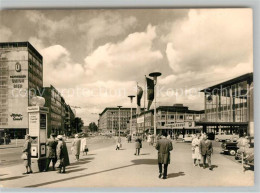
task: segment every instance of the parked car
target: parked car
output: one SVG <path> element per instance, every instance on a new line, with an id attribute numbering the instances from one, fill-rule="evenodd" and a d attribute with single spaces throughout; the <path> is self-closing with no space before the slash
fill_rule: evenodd
<path id="1" fill-rule="evenodd" d="M 183 139 L 182 138 L 183 142 L 192 142 L 192 141 L 194 137 L 193 135 L 185 135 Z"/>
<path id="2" fill-rule="evenodd" d="M 220 134 L 215 135 L 215 141 L 219 142 L 220 141 L 235 142 L 239 139 L 239 135 L 233 134 L 220 133 Z"/>
<path id="3" fill-rule="evenodd" d="M 234 156 L 236 155 L 237 151 L 239 148 L 237 146 L 237 142 L 223 142 L 221 146 L 222 148 L 222 152 L 220 153 L 228 154 Z"/>
<path id="4" fill-rule="evenodd" d="M 245 147 L 244 149 L 244 153 L 245 157 L 250 154 L 254 153 L 254 137 L 250 137 L 246 138 L 248 139 L 248 147 Z M 239 147 L 238 147 L 238 151 L 236 153 L 235 159 L 237 160 L 241 160 L 242 158 L 241 153 L 242 155 L 242 150 L 239 149 Z"/>

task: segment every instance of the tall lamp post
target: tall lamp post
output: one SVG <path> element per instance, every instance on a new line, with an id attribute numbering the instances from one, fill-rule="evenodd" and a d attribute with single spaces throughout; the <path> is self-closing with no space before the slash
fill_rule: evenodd
<path id="1" fill-rule="evenodd" d="M 113 135 L 113 127 L 114 127 L 113 123 L 114 119 L 113 121 L 114 112 L 111 112 L 112 118 L 112 137 Z"/>
<path id="2" fill-rule="evenodd" d="M 127 96 L 130 98 L 131 106 L 131 110 L 130 117 L 131 115 L 130 120 L 130 134 L 132 137 L 132 106 L 133 98 L 136 96 L 132 95 Z"/>
<path id="3" fill-rule="evenodd" d="M 154 139 L 156 143 L 156 126 L 157 128 L 156 123 L 156 91 L 157 77 L 161 76 L 161 73 L 159 72 L 152 72 L 154 73 L 150 73 L 149 76 L 152 77 L 153 77 L 154 83 L 154 134 L 155 138 Z"/>
<path id="4" fill-rule="evenodd" d="M 121 127 L 120 118 L 120 110 L 122 106 L 117 106 L 119 109 L 119 138 L 120 136 L 120 125 Z"/>

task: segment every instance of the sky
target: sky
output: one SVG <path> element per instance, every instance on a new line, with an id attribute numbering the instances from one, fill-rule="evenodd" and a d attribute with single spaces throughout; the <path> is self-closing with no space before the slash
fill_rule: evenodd
<path id="1" fill-rule="evenodd" d="M 69 105 L 79 107 L 75 109 L 76 115 L 82 118 L 86 126 L 93 121 L 97 122 L 99 114 L 107 107 L 115 107 L 119 105 L 126 107 L 131 107 L 129 95 L 136 95 L 136 84 L 144 88 L 145 82 L 145 76 L 152 72 L 161 72 L 162 76 L 158 77 L 157 89 L 157 106 L 181 103 L 193 110 L 204 110 L 204 104 L 203 94 L 198 91 L 202 89 L 249 72 L 253 72 L 253 36 L 252 9 L 243 9 L 113 9 L 45 10 L 6 10 L 0 11 L 0 42 L 29 41 L 39 52 L 43 57 L 43 84 L 47 87 L 51 85 L 58 89 Z M 136 107 L 136 99 L 131 106 Z"/>

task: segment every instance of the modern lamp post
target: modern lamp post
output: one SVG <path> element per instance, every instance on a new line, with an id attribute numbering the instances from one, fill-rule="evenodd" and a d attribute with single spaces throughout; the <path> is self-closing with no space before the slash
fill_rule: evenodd
<path id="1" fill-rule="evenodd" d="M 120 136 L 120 125 L 121 127 L 120 118 L 120 110 L 122 106 L 117 106 L 119 109 L 119 138 Z"/>
<path id="2" fill-rule="evenodd" d="M 114 119 L 113 121 L 114 112 L 111 112 L 112 118 L 112 137 L 113 135 L 113 130 L 114 124 L 113 126 Z"/>
<path id="3" fill-rule="evenodd" d="M 159 72 L 152 72 L 154 73 L 150 73 L 149 76 L 152 77 L 153 77 L 154 83 L 154 134 L 155 138 L 154 139 L 156 143 L 156 126 L 157 128 L 156 123 L 156 91 L 157 77 L 161 76 L 161 73 Z"/>
<path id="4" fill-rule="evenodd" d="M 130 117 L 131 115 L 130 120 L 130 134 L 132 137 L 132 106 L 133 98 L 136 96 L 132 95 L 127 96 L 130 98 L 131 106 L 131 108 Z"/>

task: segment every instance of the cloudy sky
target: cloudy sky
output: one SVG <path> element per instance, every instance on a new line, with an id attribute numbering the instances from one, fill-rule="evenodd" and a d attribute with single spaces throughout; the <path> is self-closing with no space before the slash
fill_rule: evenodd
<path id="1" fill-rule="evenodd" d="M 176 103 L 182 103 L 192 109 L 203 110 L 203 95 L 196 91 L 245 73 L 253 71 L 252 9 L 246 9 L 140 9 L 134 10 L 122 9 L 104 10 L 94 9 L 92 10 L 32 10 L 0 11 L 0 41 L 28 41 L 44 56 L 44 86 L 52 85 L 60 91 L 69 105 L 81 107 L 76 110 L 77 116 L 81 116 L 87 126 L 89 122 L 98 120 L 98 114 L 106 107 L 113 107 L 119 105 L 130 108 L 130 101 L 128 95 L 136 94 L 136 84 L 145 85 L 144 76 L 155 71 L 159 71 L 163 74 L 158 80 L 158 105 L 172 105 Z"/>

